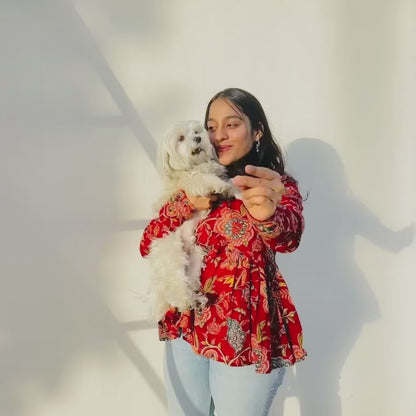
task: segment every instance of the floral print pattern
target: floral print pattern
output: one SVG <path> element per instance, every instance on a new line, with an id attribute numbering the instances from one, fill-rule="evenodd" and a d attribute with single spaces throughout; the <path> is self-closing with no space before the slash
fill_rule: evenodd
<path id="1" fill-rule="evenodd" d="M 240 214 L 234 211 L 229 208 L 224 208 L 222 211 L 221 216 L 215 224 L 214 228 L 214 232 L 224 236 L 229 242 L 229 248 L 241 245 L 247 246 L 249 241 L 253 236 L 254 232 L 253 228 L 246 219 L 242 218 Z"/>
<path id="2" fill-rule="evenodd" d="M 227 321 L 228 326 L 227 333 L 227 340 L 235 352 L 239 352 L 243 348 L 246 335 L 238 321 L 230 318 L 228 318 Z"/>
<path id="3" fill-rule="evenodd" d="M 162 341 L 183 336 L 192 346 L 196 353 L 232 366 L 255 364 L 257 373 L 269 373 L 273 368 L 292 365 L 306 356 L 303 346 L 302 329 L 297 312 L 289 293 L 288 287 L 275 262 L 275 252 L 291 252 L 298 247 L 303 229 L 302 200 L 295 181 L 287 176 L 282 176 L 286 191 L 273 217 L 266 221 L 258 221 L 252 218 L 240 200 L 223 201 L 198 223 L 196 234 L 196 242 L 205 249 L 204 267 L 201 272 L 201 289 L 209 300 L 205 307 L 180 313 L 172 307 L 159 323 L 159 336 Z M 158 217 L 151 221 L 145 230 L 140 245 L 142 256 L 147 256 L 153 238 L 161 238 L 192 216 L 195 210 L 183 191 L 179 191 L 161 209 Z"/>

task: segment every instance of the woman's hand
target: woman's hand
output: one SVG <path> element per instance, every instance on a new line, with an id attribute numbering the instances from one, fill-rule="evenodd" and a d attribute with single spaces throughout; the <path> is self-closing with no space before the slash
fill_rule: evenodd
<path id="1" fill-rule="evenodd" d="M 285 191 L 280 174 L 270 169 L 262 167 L 258 167 L 247 165 L 244 172 L 252 176 L 237 176 L 232 179 L 233 184 L 242 191 L 242 199 L 245 206 L 248 210 L 251 216 L 260 221 L 266 220 L 273 215 L 280 200 Z"/>
<path id="2" fill-rule="evenodd" d="M 208 210 L 212 207 L 212 202 L 217 200 L 217 196 L 215 195 L 210 195 L 209 197 L 199 196 L 187 195 L 187 197 L 190 201 L 193 206 L 198 210 Z"/>

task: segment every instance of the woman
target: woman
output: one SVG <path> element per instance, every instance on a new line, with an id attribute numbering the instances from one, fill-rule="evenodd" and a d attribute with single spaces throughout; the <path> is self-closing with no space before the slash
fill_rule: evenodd
<path id="1" fill-rule="evenodd" d="M 144 232 L 140 247 L 143 257 L 148 254 L 151 241 L 178 227 L 197 210 L 211 209 L 209 215 L 199 223 L 196 232 L 196 242 L 206 250 L 205 266 L 201 272 L 201 287 L 209 303 L 203 308 L 180 313 L 172 308 L 159 323 L 160 340 L 166 340 L 165 373 L 169 415 L 204 416 L 211 414 L 213 405 L 217 416 L 256 416 L 267 415 L 277 389 L 283 380 L 284 368 L 304 358 L 306 354 L 302 346 L 302 329 L 286 285 L 275 261 L 275 252 L 291 252 L 298 247 L 303 229 L 302 200 L 295 180 L 286 174 L 281 150 L 274 141 L 262 106 L 254 96 L 242 89 L 230 88 L 216 94 L 208 103 L 205 119 L 205 125 L 221 164 L 225 166 L 235 186 L 241 189 L 242 199 L 215 201 L 215 197 L 197 197 L 180 192 L 173 196 L 160 210 L 159 217 L 151 221 Z"/>

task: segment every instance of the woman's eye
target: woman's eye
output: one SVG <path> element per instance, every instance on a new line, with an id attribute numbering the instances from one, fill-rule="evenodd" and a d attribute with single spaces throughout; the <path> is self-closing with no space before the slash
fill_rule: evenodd
<path id="1" fill-rule="evenodd" d="M 234 128 L 238 126 L 239 125 L 234 123 L 230 123 L 226 125 L 228 126 L 226 127 Z"/>
<path id="2" fill-rule="evenodd" d="M 208 126 L 207 130 L 209 131 L 207 132 L 211 132 L 215 131 L 215 128 L 212 126 Z"/>
<path id="3" fill-rule="evenodd" d="M 185 138 L 182 134 L 179 138 L 180 143 L 181 142 L 184 141 Z"/>

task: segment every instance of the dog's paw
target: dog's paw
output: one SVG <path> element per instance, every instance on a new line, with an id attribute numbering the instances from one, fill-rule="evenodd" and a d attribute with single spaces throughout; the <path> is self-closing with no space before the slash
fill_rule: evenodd
<path id="1" fill-rule="evenodd" d="M 208 302 L 208 297 L 207 299 L 206 295 L 201 292 L 196 292 L 195 295 L 193 307 L 193 309 L 200 309 L 205 308 Z"/>
<path id="2" fill-rule="evenodd" d="M 154 300 L 150 302 L 149 301 L 148 309 L 148 313 L 147 318 L 149 322 L 156 323 L 160 321 L 164 316 L 169 309 L 169 305 L 165 302 L 161 301 L 159 302 Z"/>
<path id="3" fill-rule="evenodd" d="M 233 198 L 238 199 L 242 199 L 242 191 L 238 188 L 231 184 L 230 186 L 225 192 L 224 196 L 228 199 Z"/>
<path id="4" fill-rule="evenodd" d="M 233 187 L 234 188 L 232 184 L 218 177 L 215 177 L 210 184 L 210 193 L 213 194 L 221 195 L 225 196 L 229 196 L 232 191 Z"/>

